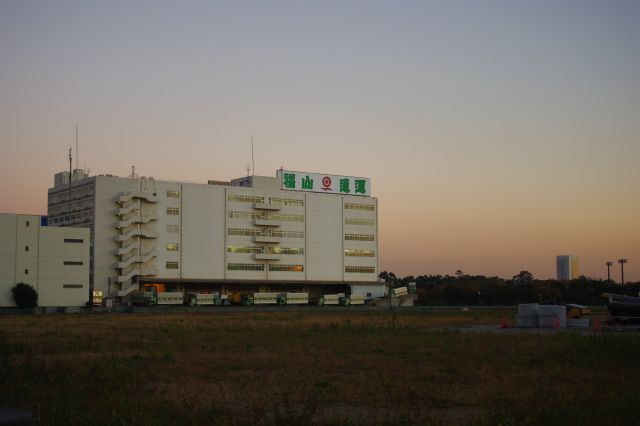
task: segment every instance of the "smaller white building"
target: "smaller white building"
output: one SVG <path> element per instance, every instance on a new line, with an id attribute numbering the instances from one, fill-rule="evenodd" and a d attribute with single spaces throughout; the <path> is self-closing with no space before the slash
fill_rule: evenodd
<path id="1" fill-rule="evenodd" d="M 36 215 L 29 215 L 0 213 L 0 307 L 15 307 L 11 290 L 17 283 L 22 282 L 30 285 L 38 292 L 38 306 L 49 307 L 84 306 L 89 299 L 90 239 L 90 232 L 89 228 L 53 227 L 47 226 L 47 218 Z"/>
<path id="2" fill-rule="evenodd" d="M 568 255 L 561 255 L 556 257 L 557 276 L 557 280 L 562 281 L 567 280 L 571 280 L 579 278 L 579 273 L 578 258 L 574 256 Z"/>

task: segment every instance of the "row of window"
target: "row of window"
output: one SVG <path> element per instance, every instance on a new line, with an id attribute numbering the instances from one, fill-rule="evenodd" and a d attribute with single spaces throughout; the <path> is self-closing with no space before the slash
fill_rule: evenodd
<path id="1" fill-rule="evenodd" d="M 232 271 L 256 271 L 261 272 L 265 270 L 265 264 L 243 263 L 227 263 L 227 270 Z M 269 264 L 267 269 L 271 272 L 304 272 L 304 265 Z M 345 273 L 375 273 L 375 267 L 371 266 L 345 266 Z M 179 266 L 178 262 L 171 262 L 167 261 L 165 265 L 166 269 L 178 269 Z M 72 287 L 75 288 L 82 288 L 80 287 Z"/>
<path id="2" fill-rule="evenodd" d="M 237 195 L 229 194 L 227 200 L 233 202 L 255 203 L 260 203 L 258 204 L 264 203 L 264 197 L 255 196 L 243 195 Z"/>
<path id="3" fill-rule="evenodd" d="M 264 203 L 265 199 L 264 197 L 258 196 L 243 195 L 229 194 L 226 200 L 233 202 L 256 203 L 260 204 Z M 298 199 L 272 198 L 270 198 L 270 203 L 273 205 L 291 206 L 304 207 L 304 200 Z"/>
<path id="4" fill-rule="evenodd" d="M 304 200 L 298 199 L 290 199 L 274 198 L 270 198 L 270 202 L 275 205 L 292 206 L 303 207 L 304 205 Z"/>
<path id="5" fill-rule="evenodd" d="M 262 213 L 258 212 L 245 212 L 229 211 L 229 218 L 248 219 L 266 219 L 288 221 L 295 221 L 300 222 L 304 221 L 304 215 L 271 214 L 266 216 Z M 345 203 L 345 209 L 369 211 L 374 211 L 374 204 L 367 204 Z M 374 219 L 362 219 L 348 218 L 344 220 L 346 224 L 365 225 L 374 225 Z M 229 195 L 229 201 L 241 201 L 239 200 L 230 200 L 233 196 L 247 201 L 244 202 L 254 202 L 258 203 L 262 201 L 254 201 L 252 200 L 259 199 L 263 200 L 263 197 L 243 196 L 235 196 Z M 167 215 L 179 215 L 179 207 L 167 207 L 166 211 Z M 302 202 L 302 200 L 281 200 L 284 201 L 298 201 Z"/>
<path id="6" fill-rule="evenodd" d="M 227 246 L 227 252 L 234 253 L 252 253 L 259 254 L 264 253 L 264 247 L 260 246 Z"/>
<path id="7" fill-rule="evenodd" d="M 86 198 L 87 199 L 67 203 L 54 206 L 49 206 L 48 213 L 50 216 L 88 209 L 92 209 L 94 204 L 94 199 L 90 197 Z"/>
<path id="8" fill-rule="evenodd" d="M 352 257 L 375 257 L 375 252 L 371 250 L 344 250 L 345 256 Z"/>
<path id="9" fill-rule="evenodd" d="M 375 241 L 374 235 L 368 234 L 351 234 L 347 233 L 346 235 L 345 233 L 345 240 L 350 241 Z"/>
<path id="10" fill-rule="evenodd" d="M 282 221 L 303 222 L 304 220 L 304 215 L 285 214 L 275 213 L 267 214 L 260 212 L 247 212 L 229 211 L 229 218 L 240 219 L 258 219 L 269 220 Z"/>
<path id="11" fill-rule="evenodd" d="M 349 203 L 345 203 L 344 206 L 345 209 L 353 210 L 370 211 L 374 211 L 375 207 L 373 204 L 350 203 Z"/>
<path id="12" fill-rule="evenodd" d="M 166 192 L 166 196 L 170 198 L 179 198 L 180 194 L 181 193 L 177 190 L 167 190 Z"/>
<path id="13" fill-rule="evenodd" d="M 167 232 L 170 233 L 180 233 L 180 225 L 174 224 L 168 224 L 166 227 Z"/>
<path id="14" fill-rule="evenodd" d="M 81 212 L 75 213 L 67 215 L 55 217 L 55 213 L 49 212 L 49 218 L 50 216 L 49 222 L 52 224 L 61 223 L 69 221 L 75 221 L 88 222 L 93 220 L 94 209 Z"/>
<path id="15" fill-rule="evenodd" d="M 227 270 L 234 271 L 265 271 L 265 264 L 231 263 L 227 263 Z M 304 266 L 302 265 L 270 264 L 267 269 L 272 272 L 304 272 Z"/>
<path id="16" fill-rule="evenodd" d="M 302 265 L 295 265 L 275 264 L 269 264 L 269 271 L 280 272 L 303 272 L 304 270 L 304 266 Z"/>
<path id="17" fill-rule="evenodd" d="M 165 249 L 168 251 L 179 251 L 179 244 L 177 243 L 166 243 L 165 245 Z"/>
<path id="18" fill-rule="evenodd" d="M 375 273 L 375 267 L 371 266 L 345 266 L 345 273 Z"/>
<path id="19" fill-rule="evenodd" d="M 362 218 L 345 218 L 345 224 L 350 225 L 364 225 L 371 226 L 375 225 L 375 221 L 374 219 Z"/>
<path id="20" fill-rule="evenodd" d="M 264 253 L 265 248 L 260 246 L 227 246 L 227 251 L 231 253 L 251 253 L 260 254 Z M 304 248 L 298 248 L 290 247 L 292 248 L 282 247 L 272 247 L 270 253 L 273 254 L 298 255 L 304 255 Z"/>
<path id="21" fill-rule="evenodd" d="M 228 228 L 228 235 L 245 236 L 266 236 L 282 238 L 304 238 L 304 232 L 302 231 L 269 230 L 265 231 L 261 229 L 232 228 Z"/>
<path id="22" fill-rule="evenodd" d="M 273 247 L 272 249 L 272 253 L 275 254 L 296 255 L 304 255 L 304 248 L 295 248 L 277 247 Z"/>
<path id="23" fill-rule="evenodd" d="M 94 191 L 94 185 L 93 184 L 89 185 L 85 185 L 75 188 L 71 190 L 65 190 L 49 194 L 49 204 L 55 204 L 61 202 L 67 201 L 70 199 L 74 199 L 91 195 L 93 195 Z"/>
<path id="24" fill-rule="evenodd" d="M 64 241 L 66 243 L 82 243 L 85 241 L 82 239 L 77 239 L 69 238 L 65 238 Z"/>
<path id="25" fill-rule="evenodd" d="M 259 229 L 234 228 L 228 228 L 228 235 L 233 236 L 231 235 L 244 236 L 262 236 L 263 234 L 263 230 Z"/>
<path id="26" fill-rule="evenodd" d="M 227 270 L 238 271 L 264 271 L 264 264 L 256 264 L 234 263 L 228 263 L 227 266 Z"/>
<path id="27" fill-rule="evenodd" d="M 83 265 L 83 262 L 81 261 L 64 261 L 63 263 L 64 265 L 75 266 L 79 266 Z"/>

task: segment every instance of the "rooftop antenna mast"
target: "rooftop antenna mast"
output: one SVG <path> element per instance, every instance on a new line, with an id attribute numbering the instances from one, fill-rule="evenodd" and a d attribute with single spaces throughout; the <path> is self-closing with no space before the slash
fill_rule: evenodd
<path id="1" fill-rule="evenodd" d="M 70 146 L 69 151 L 69 184 L 71 187 L 72 175 L 72 149 Z"/>
<path id="2" fill-rule="evenodd" d="M 255 171 L 254 152 L 254 147 L 253 136 L 251 133 L 251 146 L 252 164 L 252 175 L 255 176 Z"/>
<path id="3" fill-rule="evenodd" d="M 79 167 L 79 160 L 78 141 L 78 126 L 76 122 L 75 132 L 76 140 L 76 169 L 80 168 Z"/>

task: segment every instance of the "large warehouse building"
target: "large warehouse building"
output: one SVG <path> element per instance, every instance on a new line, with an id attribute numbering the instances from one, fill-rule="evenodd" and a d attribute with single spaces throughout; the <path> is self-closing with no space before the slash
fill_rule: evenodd
<path id="1" fill-rule="evenodd" d="M 275 177 L 249 176 L 225 182 L 212 180 L 205 184 L 163 181 L 138 176 L 120 177 L 109 175 L 89 176 L 81 170 L 56 174 L 54 187 L 48 192 L 48 213 L 51 226 L 89 227 L 91 234 L 91 295 L 95 300 L 107 296 L 125 298 L 145 283 L 162 283 L 173 289 L 229 292 L 278 291 L 306 291 L 312 296 L 330 291 L 340 291 L 372 297 L 382 296 L 385 287 L 378 280 L 378 243 L 377 198 L 371 197 L 370 179 L 279 170 Z"/>
<path id="2" fill-rule="evenodd" d="M 15 306 L 11 290 L 19 282 L 31 285 L 38 294 L 38 305 L 44 307 L 84 306 L 88 300 L 89 282 L 89 230 L 80 228 L 57 228 L 48 226 L 45 216 L 0 213 L 0 307 L 10 307 Z"/>

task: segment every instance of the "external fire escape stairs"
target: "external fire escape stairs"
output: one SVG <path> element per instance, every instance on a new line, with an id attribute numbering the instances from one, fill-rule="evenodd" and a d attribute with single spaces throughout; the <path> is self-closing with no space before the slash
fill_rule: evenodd
<path id="1" fill-rule="evenodd" d="M 144 239 L 154 239 L 158 237 L 158 233 L 154 228 L 154 222 L 158 220 L 158 215 L 150 210 L 152 205 L 159 201 L 157 194 L 144 191 L 135 191 L 119 195 L 116 201 L 119 207 L 114 210 L 115 215 L 119 216 L 119 220 L 113 225 L 118 233 L 114 238 L 121 246 L 113 252 L 120 258 L 114 267 L 119 270 L 116 280 L 122 287 L 117 296 L 124 297 L 139 289 L 133 278 L 143 275 L 157 275 L 157 269 L 148 263 L 159 255 L 155 247 L 142 254 L 142 250 L 149 245 L 143 243 Z"/>

